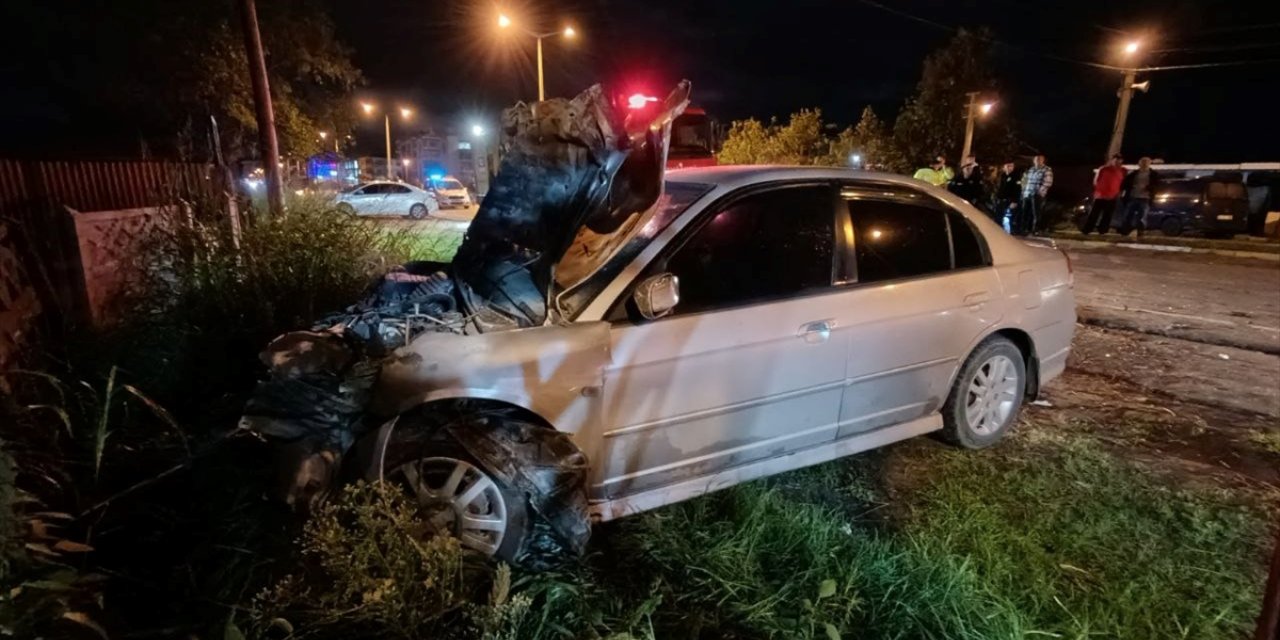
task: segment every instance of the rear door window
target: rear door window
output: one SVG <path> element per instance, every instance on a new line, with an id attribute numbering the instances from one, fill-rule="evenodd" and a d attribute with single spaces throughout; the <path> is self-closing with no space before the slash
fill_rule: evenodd
<path id="1" fill-rule="evenodd" d="M 977 231 L 969 221 L 961 214 L 954 210 L 947 210 L 947 217 L 954 253 L 954 269 L 962 269 L 989 266 L 988 252 Z"/>
<path id="2" fill-rule="evenodd" d="M 940 210 L 926 205 L 887 199 L 848 199 L 847 203 L 853 227 L 858 283 L 876 282 L 921 276 L 949 271 L 952 267 L 952 249 L 949 237 L 946 215 Z"/>

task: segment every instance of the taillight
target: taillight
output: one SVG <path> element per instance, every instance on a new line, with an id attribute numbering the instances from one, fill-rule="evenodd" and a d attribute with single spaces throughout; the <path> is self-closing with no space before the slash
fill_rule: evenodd
<path id="1" fill-rule="evenodd" d="M 1073 287 L 1074 285 L 1074 270 L 1072 261 L 1068 252 L 1064 249 L 1059 249 L 1065 259 L 1068 273 L 1068 286 Z"/>

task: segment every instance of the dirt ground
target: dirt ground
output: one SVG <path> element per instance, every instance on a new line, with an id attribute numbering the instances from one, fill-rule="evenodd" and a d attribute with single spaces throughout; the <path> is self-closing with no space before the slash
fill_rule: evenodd
<path id="1" fill-rule="evenodd" d="M 1066 375 L 1047 387 L 1039 404 L 1028 408 L 1026 420 L 1045 421 L 1065 429 L 1083 430 L 1124 451 L 1126 457 L 1151 462 L 1153 467 L 1178 474 L 1208 476 L 1224 482 L 1280 490 L 1280 340 L 1280 265 L 1202 255 L 1150 256 L 1135 250 L 1108 249 L 1071 252 L 1076 266 L 1076 292 L 1081 318 Z"/>

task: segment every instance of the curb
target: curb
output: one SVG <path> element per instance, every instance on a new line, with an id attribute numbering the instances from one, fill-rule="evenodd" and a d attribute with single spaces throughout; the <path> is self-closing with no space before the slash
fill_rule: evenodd
<path id="1" fill-rule="evenodd" d="M 1129 249 L 1176 253 L 1209 254 L 1241 258 L 1251 258 L 1280 263 L 1280 253 L 1190 247 L 1173 245 L 1151 244 L 1144 244 L 1128 242 L 1115 242 L 1082 240 L 1053 237 L 1054 242 L 1064 247 L 1087 248 L 1110 248 L 1115 247 Z"/>

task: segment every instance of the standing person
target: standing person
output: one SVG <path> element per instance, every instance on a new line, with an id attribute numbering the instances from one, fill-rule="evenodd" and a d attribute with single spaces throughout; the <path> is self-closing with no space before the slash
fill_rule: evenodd
<path id="1" fill-rule="evenodd" d="M 1111 157 L 1109 162 L 1098 170 L 1094 182 L 1093 200 L 1088 214 L 1080 228 L 1082 234 L 1087 235 L 1096 229 L 1101 234 L 1108 233 L 1116 203 L 1126 172 L 1121 155 L 1116 154 Z"/>
<path id="2" fill-rule="evenodd" d="M 1034 157 L 1033 166 L 1027 169 L 1023 174 L 1021 183 L 1022 187 L 1020 204 L 1013 217 L 1014 222 L 1012 231 L 1014 235 L 1029 235 L 1035 231 L 1045 198 L 1053 182 L 1053 172 L 1051 167 L 1047 166 L 1045 156 L 1041 154 Z"/>
<path id="3" fill-rule="evenodd" d="M 959 197 L 976 206 L 983 206 L 982 200 L 984 188 L 981 170 L 973 154 L 965 157 L 958 173 L 953 176 L 947 185 L 948 190 Z"/>
<path id="4" fill-rule="evenodd" d="M 1138 169 L 1125 176 L 1120 187 L 1124 197 L 1124 211 L 1118 231 L 1122 236 L 1127 236 L 1136 227 L 1137 237 L 1141 238 L 1145 230 L 1147 216 L 1151 200 L 1160 182 L 1156 172 L 1150 169 L 1151 161 L 1150 157 L 1142 157 L 1139 161 Z"/>
<path id="5" fill-rule="evenodd" d="M 1015 212 L 1021 195 L 1021 174 L 1017 171 L 1015 163 L 1010 160 L 1003 164 L 997 177 L 997 184 L 993 208 L 996 221 L 1002 225 L 1007 230 L 1011 230 L 1012 221 L 1011 219 Z"/>
<path id="6" fill-rule="evenodd" d="M 930 166 L 919 169 L 913 176 L 915 179 L 924 181 L 935 186 L 942 186 L 947 184 L 951 180 L 954 175 L 953 171 L 947 164 L 944 156 L 938 155 Z"/>

